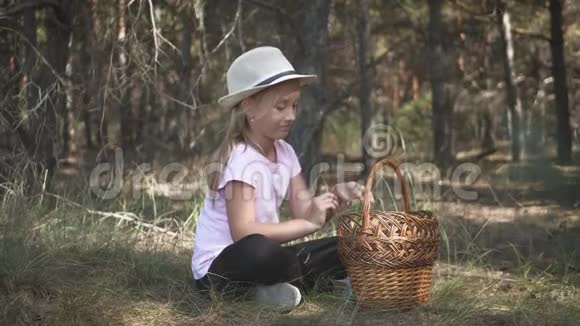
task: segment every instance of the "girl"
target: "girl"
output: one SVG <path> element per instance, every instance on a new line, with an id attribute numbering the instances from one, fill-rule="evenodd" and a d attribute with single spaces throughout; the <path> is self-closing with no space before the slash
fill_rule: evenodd
<path id="1" fill-rule="evenodd" d="M 284 139 L 296 117 L 297 103 L 302 86 L 312 82 L 317 76 L 298 74 L 279 49 L 272 47 L 260 47 L 242 54 L 231 65 L 227 73 L 228 95 L 221 98 L 219 104 L 231 110 L 231 119 L 225 138 L 215 154 L 215 161 L 220 163 L 217 172 L 208 176 L 209 189 L 196 229 L 192 269 L 197 287 L 233 293 L 252 293 L 257 301 L 275 305 L 287 311 L 302 303 L 300 290 L 310 290 L 315 284 L 327 289 L 331 280 L 346 279 L 345 269 L 338 258 L 335 238 L 326 238 L 290 246 L 282 246 L 286 242 L 304 237 L 319 230 L 339 210 L 350 205 L 352 200 L 361 198 L 363 187 L 354 182 L 339 184 L 330 191 L 315 197 L 307 189 L 295 151 Z M 291 219 L 279 223 L 278 210 L 284 198 L 288 200 Z"/>

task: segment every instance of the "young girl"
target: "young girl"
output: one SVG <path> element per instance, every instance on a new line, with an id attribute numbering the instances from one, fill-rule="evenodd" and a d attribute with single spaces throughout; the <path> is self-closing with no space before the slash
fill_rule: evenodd
<path id="1" fill-rule="evenodd" d="M 300 288 L 304 291 L 311 289 L 316 285 L 327 289 L 331 281 L 348 277 L 338 257 L 335 238 L 326 238 L 290 246 L 283 244 L 318 231 L 338 210 L 350 205 L 351 201 L 362 197 L 362 186 L 354 182 L 339 184 L 330 191 L 315 197 L 307 189 L 295 151 L 284 139 L 296 117 L 297 103 L 302 86 L 312 82 L 317 76 L 298 74 L 279 49 L 272 47 L 260 47 L 242 54 L 231 65 L 227 73 L 228 95 L 221 98 L 219 104 L 231 110 L 231 119 L 223 142 L 216 152 L 215 161 L 221 163 L 217 173 L 210 174 L 208 180 L 210 190 L 206 196 L 204 206 L 197 223 L 192 268 L 197 287 L 204 289 L 212 288 L 220 292 L 252 293 L 259 302 L 273 304 L 288 311 L 302 302 Z M 284 198 L 288 200 L 291 219 L 279 223 L 278 211 Z"/>

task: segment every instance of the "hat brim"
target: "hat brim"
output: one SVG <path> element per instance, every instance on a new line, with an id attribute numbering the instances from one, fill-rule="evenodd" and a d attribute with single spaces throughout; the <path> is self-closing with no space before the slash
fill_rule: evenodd
<path id="1" fill-rule="evenodd" d="M 268 84 L 250 88 L 231 94 L 221 97 L 218 101 L 219 105 L 225 108 L 232 108 L 244 99 L 253 95 L 264 89 L 289 80 L 299 79 L 301 87 L 309 84 L 315 81 L 318 77 L 314 75 L 290 74 L 280 78 Z"/>

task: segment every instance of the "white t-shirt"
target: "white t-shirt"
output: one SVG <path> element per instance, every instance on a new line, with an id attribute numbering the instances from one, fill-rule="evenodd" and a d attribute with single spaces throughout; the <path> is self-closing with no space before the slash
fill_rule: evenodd
<path id="1" fill-rule="evenodd" d="M 226 209 L 225 185 L 230 181 L 235 180 L 244 182 L 254 187 L 255 191 L 255 221 L 265 223 L 279 223 L 278 211 L 282 202 L 286 196 L 290 179 L 301 172 L 300 164 L 292 146 L 282 139 L 275 141 L 277 162 L 271 162 L 253 147 L 245 144 L 239 144 L 235 146 L 230 155 L 222 174 L 214 204 L 209 191 L 206 195 L 204 205 L 197 221 L 192 260 L 192 271 L 195 279 L 200 279 L 206 275 L 212 262 L 224 248 L 233 243 L 230 232 Z"/>

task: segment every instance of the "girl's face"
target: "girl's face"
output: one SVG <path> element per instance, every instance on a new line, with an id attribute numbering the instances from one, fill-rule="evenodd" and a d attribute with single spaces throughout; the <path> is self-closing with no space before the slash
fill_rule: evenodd
<path id="1" fill-rule="evenodd" d="M 300 95 L 300 86 L 297 80 L 291 80 L 271 87 L 249 98 L 245 99 L 242 103 L 242 109 L 246 112 L 251 130 L 255 133 L 273 140 L 285 138 L 288 134 L 291 127 L 296 118 L 297 108 L 297 102 Z"/>

